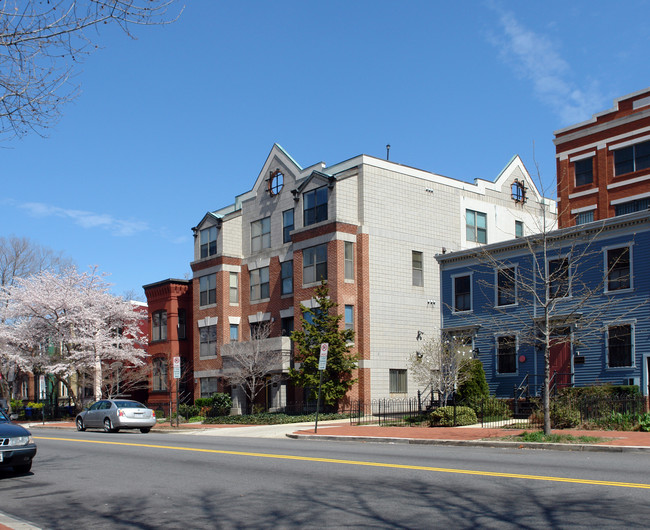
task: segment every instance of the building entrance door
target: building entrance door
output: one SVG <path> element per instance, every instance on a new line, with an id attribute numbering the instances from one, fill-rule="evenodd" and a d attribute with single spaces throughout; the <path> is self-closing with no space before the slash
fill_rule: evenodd
<path id="1" fill-rule="evenodd" d="M 550 355 L 550 375 L 552 384 L 557 388 L 563 388 L 572 385 L 571 354 L 570 328 L 555 329 L 551 340 Z"/>

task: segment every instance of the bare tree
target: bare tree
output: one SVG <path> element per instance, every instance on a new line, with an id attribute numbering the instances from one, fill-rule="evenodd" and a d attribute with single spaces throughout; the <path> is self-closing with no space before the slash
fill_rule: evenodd
<path id="1" fill-rule="evenodd" d="M 140 390 L 148 389 L 152 372 L 153 372 L 151 363 L 140 365 L 134 365 L 131 363 L 119 361 L 104 361 L 102 368 L 102 397 L 112 398 L 118 396 L 129 395 L 135 391 Z"/>
<path id="2" fill-rule="evenodd" d="M 119 26 L 128 36 L 133 37 L 132 26 L 167 24 L 175 19 L 183 8 L 174 13 L 170 12 L 176 0 L 1 0 L 0 5 L 0 134 L 8 137 L 21 136 L 31 131 L 41 134 L 59 117 L 61 106 L 78 95 L 78 87 L 72 80 L 75 68 L 84 57 L 98 47 L 94 42 L 102 25 L 113 24 Z"/>
<path id="3" fill-rule="evenodd" d="M 463 369 L 472 359 L 472 353 L 463 337 L 444 334 L 427 338 L 420 349 L 409 356 L 409 368 L 418 383 L 430 388 L 432 392 L 437 394 L 445 405 L 460 385 L 464 383 L 470 376 L 470 372 Z"/>
<path id="4" fill-rule="evenodd" d="M 247 398 L 250 410 L 256 398 L 268 384 L 281 378 L 283 355 L 278 343 L 270 340 L 271 323 L 267 321 L 252 327 L 250 340 L 245 342 L 234 342 L 223 346 L 222 350 L 224 378 L 233 386 L 237 385 L 242 387 Z"/>
<path id="5" fill-rule="evenodd" d="M 551 433 L 550 394 L 554 386 L 571 383 L 560 379 L 571 374 L 551 373 L 552 352 L 570 345 L 579 346 L 596 338 L 601 339 L 608 327 L 627 318 L 647 302 L 620 305 L 620 298 L 603 296 L 603 292 L 629 288 L 631 284 L 629 246 L 623 245 L 604 256 L 600 236 L 609 224 L 606 220 L 552 231 L 542 228 L 540 233 L 501 246 L 495 245 L 476 250 L 478 264 L 475 268 L 479 287 L 483 290 L 485 304 L 491 308 L 486 314 L 492 314 L 489 326 L 505 336 L 516 337 L 520 345 L 526 344 L 543 353 L 544 364 L 542 394 L 545 434 Z M 515 351 L 516 345 L 503 342 L 504 351 Z M 511 309 L 514 303 L 518 310 Z"/>
<path id="6" fill-rule="evenodd" d="M 11 237 L 0 237 L 0 287 L 8 287 L 13 285 L 15 278 L 26 278 L 47 269 L 60 270 L 71 265 L 71 261 L 63 256 L 63 254 L 37 244 L 24 237 L 9 236 Z"/>

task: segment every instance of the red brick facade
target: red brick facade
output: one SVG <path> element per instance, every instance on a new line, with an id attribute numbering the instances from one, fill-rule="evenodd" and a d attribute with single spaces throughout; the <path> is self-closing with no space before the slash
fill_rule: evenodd
<path id="1" fill-rule="evenodd" d="M 650 169 L 643 161 L 629 170 L 615 169 L 615 153 L 632 146 L 646 148 L 645 143 L 650 141 L 650 88 L 616 100 L 614 109 L 597 114 L 589 121 L 556 131 L 554 142 L 556 146 L 559 223 L 560 228 L 574 225 L 580 221 L 599 220 L 615 216 L 619 207 L 619 212 L 641 206 L 640 202 L 650 197 Z M 576 182 L 576 169 L 580 170 L 580 165 L 589 167 L 589 160 L 593 161 L 591 182 L 588 173 Z M 639 148 L 639 161 L 642 154 Z"/>
<path id="2" fill-rule="evenodd" d="M 269 297 L 256 302 L 250 302 L 250 268 L 243 260 L 222 256 L 196 261 L 191 264 L 195 277 L 193 281 L 193 321 L 194 363 L 195 374 L 219 373 L 222 368 L 222 358 L 220 354 L 213 358 L 202 359 L 199 352 L 200 330 L 196 322 L 206 318 L 217 319 L 217 352 L 230 341 L 230 317 L 239 318 L 239 340 L 248 340 L 250 336 L 249 315 L 270 315 L 272 326 L 271 336 L 275 337 L 283 335 L 281 312 L 293 314 L 293 329 L 300 329 L 300 304 L 311 299 L 318 283 L 303 285 L 303 248 L 310 248 L 309 241 L 318 238 L 327 238 L 327 268 L 329 296 L 337 304 L 340 314 L 344 314 L 344 305 L 352 305 L 354 309 L 354 325 L 356 336 L 353 352 L 359 354 L 361 358 L 369 358 L 369 309 L 367 235 L 357 234 L 358 226 L 334 221 L 329 221 L 296 232 L 292 237 L 292 245 L 300 244 L 300 250 L 293 249 L 293 293 L 282 295 L 281 258 L 277 256 L 269 257 Z M 200 306 L 200 285 L 201 271 L 216 275 L 216 303 Z M 354 280 L 345 280 L 345 240 L 337 238 L 337 234 L 350 234 L 349 239 L 356 240 L 354 247 Z M 361 369 L 358 383 L 349 395 L 351 399 L 370 395 L 369 381 Z M 238 304 L 230 303 L 230 276 L 233 267 L 238 268 Z M 287 401 L 292 402 L 302 398 L 301 390 L 288 386 Z M 194 398 L 201 396 L 200 377 L 195 377 Z"/>
<path id="3" fill-rule="evenodd" d="M 177 394 L 177 385 L 173 375 L 173 357 L 180 357 L 182 370 L 179 388 L 182 394 L 184 389 L 193 378 L 193 337 L 191 332 L 193 319 L 192 310 L 192 282 L 188 280 L 178 280 L 171 279 L 143 286 L 148 303 L 148 328 L 149 344 L 147 349 L 154 371 L 149 387 L 148 404 L 153 408 L 161 408 L 167 412 L 170 402 L 176 404 Z M 154 314 L 162 311 L 166 312 L 166 339 L 153 341 L 152 326 L 152 319 Z M 179 319 L 179 314 L 185 311 L 185 338 L 183 338 L 183 327 Z M 153 377 L 165 381 L 161 384 L 154 385 Z M 162 366 L 165 371 L 161 374 L 155 370 Z"/>

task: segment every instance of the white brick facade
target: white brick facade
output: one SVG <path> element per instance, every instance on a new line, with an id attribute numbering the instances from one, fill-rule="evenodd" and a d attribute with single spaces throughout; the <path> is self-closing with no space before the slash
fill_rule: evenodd
<path id="1" fill-rule="evenodd" d="M 540 196 L 520 159 L 515 156 L 493 182 L 481 180 L 468 183 L 364 155 L 327 167 L 321 163 L 303 170 L 281 147 L 274 145 L 252 190 L 237 197 L 236 204 L 206 215 L 197 227 L 197 231 L 213 224 L 219 227 L 217 256 L 200 259 L 200 243 L 197 236 L 193 267 L 195 280 L 220 261 L 228 259 L 231 268 L 238 259 L 242 269 L 240 281 L 240 305 L 226 315 L 218 302 L 214 316 L 225 316 L 219 320 L 227 323 L 237 309 L 244 323 L 249 315 L 258 311 L 269 312 L 278 322 L 293 311 L 297 328 L 300 301 L 309 298 L 309 286 L 302 286 L 302 251 L 318 244 L 328 244 L 327 270 L 331 296 L 337 300 L 341 313 L 343 304 L 355 305 L 355 326 L 359 339 L 355 344 L 361 359 L 359 365 L 361 378 L 357 395 L 365 399 L 414 396 L 419 388 L 409 376 L 407 394 L 391 395 L 389 388 L 389 369 L 406 369 L 408 355 L 418 349 L 418 331 L 428 336 L 438 332 L 440 319 L 440 280 L 435 255 L 477 245 L 467 240 L 465 213 L 467 209 L 486 214 L 488 243 L 515 238 L 515 221 L 523 222 L 526 235 L 540 230 L 542 204 L 546 205 L 548 222 L 555 220 L 555 202 Z M 327 188 L 327 220 L 303 228 L 304 193 L 323 187 Z M 248 270 L 269 265 L 271 273 L 270 298 L 261 304 L 248 301 Z M 270 247 L 251 253 L 251 223 L 270 216 Z M 278 278 L 280 263 L 294 258 L 294 296 L 279 296 Z M 339 253 L 344 241 L 354 242 L 356 280 L 343 280 L 343 259 Z M 422 252 L 423 261 L 423 286 L 413 286 L 412 251 Z M 291 242 L 283 243 L 283 212 L 294 208 L 294 228 Z M 268 179 L 278 168 L 284 176 L 284 189 L 275 196 L 268 191 Z M 511 196 L 511 187 L 515 179 L 525 185 L 527 202 L 516 202 Z M 199 312 L 194 320 L 206 316 Z"/>

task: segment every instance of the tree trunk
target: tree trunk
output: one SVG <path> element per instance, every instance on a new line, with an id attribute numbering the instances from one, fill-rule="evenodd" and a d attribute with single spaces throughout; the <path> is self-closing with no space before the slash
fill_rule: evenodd
<path id="1" fill-rule="evenodd" d="M 550 353 L 549 336 L 545 336 L 544 363 L 544 374 L 543 397 L 544 425 L 544 435 L 551 435 L 550 405 Z"/>

